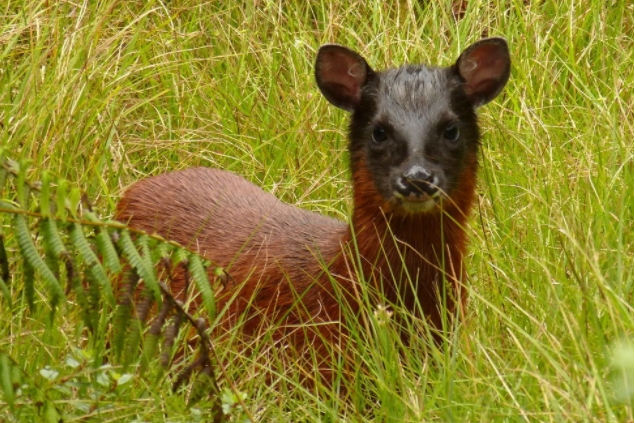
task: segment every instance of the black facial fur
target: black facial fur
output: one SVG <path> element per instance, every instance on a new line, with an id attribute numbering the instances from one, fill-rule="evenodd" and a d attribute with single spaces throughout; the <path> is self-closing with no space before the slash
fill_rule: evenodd
<path id="1" fill-rule="evenodd" d="M 450 68 L 445 69 L 410 66 L 374 74 L 362 91 L 359 106 L 354 110 L 350 126 L 350 153 L 354 163 L 360 156 L 365 158 L 378 190 L 387 201 L 393 200 L 395 189 L 395 180 L 411 166 L 418 165 L 436 174 L 439 179 L 438 190 L 450 197 L 464 168 L 466 158 L 477 153 L 479 134 L 474 107 L 463 91 L 460 77 Z M 455 139 L 447 139 L 445 130 L 450 126 L 455 127 Z M 380 126 L 385 134 L 385 139 L 377 143 L 375 133 Z"/>
<path id="2" fill-rule="evenodd" d="M 451 198 L 468 163 L 475 163 L 479 144 L 479 132 L 475 109 L 498 96 L 510 75 L 510 59 L 506 40 L 499 38 L 487 38 L 474 43 L 463 52 L 453 66 L 446 68 L 409 65 L 376 73 L 360 55 L 345 47 L 334 45 L 326 45 L 319 49 L 315 70 L 316 80 L 324 96 L 336 106 L 353 112 L 349 129 L 351 165 L 355 174 L 360 163 L 364 163 L 372 176 L 376 191 L 388 202 L 407 213 L 427 212 L 446 198 Z"/>

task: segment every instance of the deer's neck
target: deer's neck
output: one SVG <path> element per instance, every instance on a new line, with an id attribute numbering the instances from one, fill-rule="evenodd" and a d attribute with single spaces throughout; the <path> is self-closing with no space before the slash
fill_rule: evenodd
<path id="1" fill-rule="evenodd" d="M 393 212 L 391 208 L 376 191 L 369 172 L 362 162 L 354 172 L 354 208 L 351 225 L 344 242 L 353 254 L 359 257 L 356 271 L 361 270 L 365 278 L 389 300 L 398 303 L 415 312 L 420 310 L 436 324 L 440 324 L 439 298 L 444 301 L 448 310 L 453 311 L 456 303 L 463 299 L 460 287 L 464 272 L 462 260 L 466 247 L 466 222 L 475 196 L 475 163 L 467 168 L 458 186 L 450 198 L 444 200 L 443 207 L 426 213 L 410 214 L 400 214 Z"/>

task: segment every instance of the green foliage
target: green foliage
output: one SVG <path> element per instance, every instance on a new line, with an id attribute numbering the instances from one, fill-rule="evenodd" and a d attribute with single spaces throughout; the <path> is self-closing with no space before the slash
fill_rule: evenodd
<path id="1" fill-rule="evenodd" d="M 198 357 L 176 381 L 181 385 L 192 375 L 195 383 L 204 379 L 206 389 L 190 399 L 191 408 L 207 397 L 212 397 L 212 413 L 222 417 L 220 396 L 210 359 L 210 341 L 204 328 L 199 328 L 183 308 L 176 307 L 174 314 L 163 313 L 154 319 L 148 347 L 143 346 L 151 307 L 175 302 L 168 288 L 159 288 L 158 263 L 171 261 L 171 251 L 178 251 L 179 258 L 186 254 L 190 263 L 195 263 L 196 284 L 211 287 L 206 270 L 200 258 L 175 245 L 140 234 L 133 237 L 122 223 L 100 221 L 88 207 L 65 189 L 55 190 L 56 186 L 67 186 L 61 181 L 55 181 L 47 171 L 41 183 L 32 182 L 27 178 L 28 166 L 9 160 L 0 150 L 0 165 L 9 177 L 3 178 L 5 195 L 2 201 L 4 215 L 10 217 L 13 238 L 18 247 L 15 259 L 23 265 L 21 284 L 16 287 L 23 291 L 29 314 L 36 316 L 36 303 L 43 303 L 50 311 L 45 333 L 51 332 L 56 324 L 56 314 L 60 308 L 68 310 L 76 307 L 86 329 L 84 333 L 89 352 L 82 350 L 66 359 L 66 368 L 41 367 L 37 374 L 23 372 L 13 358 L 0 350 L 0 383 L 6 404 L 14 418 L 20 419 L 40 417 L 45 421 L 57 422 L 64 418 L 81 417 L 85 419 L 111 413 L 110 406 L 102 407 L 100 401 L 108 402 L 124 395 L 119 387 L 129 382 L 135 375 L 127 372 L 129 368 L 155 361 L 159 336 L 163 334 L 162 356 L 170 357 L 174 352 L 180 326 L 187 323 L 197 329 L 202 345 Z M 9 260 L 5 250 L 2 263 L 4 303 L 11 310 L 17 308 L 21 302 L 13 299 L 10 286 L 3 281 L 21 280 L 10 275 Z M 70 410 L 57 402 L 67 397 L 76 397 Z M 214 311 L 213 296 L 207 298 L 206 310 Z M 104 355 L 105 342 L 109 342 L 113 353 Z M 63 287 L 62 264 L 66 271 L 66 291 Z M 137 298 L 137 287 L 141 280 L 145 286 Z M 170 369 L 170 359 L 161 361 L 164 369 Z M 51 204 L 64 205 L 66 214 Z M 103 360 L 120 366 L 103 365 Z M 112 285 L 117 284 L 117 300 Z M 85 373 L 89 362 L 93 370 Z M 156 389 L 161 384 L 155 383 L 150 389 Z M 213 319 L 215 314 L 207 314 L 206 318 Z M 41 297 L 36 300 L 36 291 Z"/>
<path id="2" fill-rule="evenodd" d="M 624 377 L 633 350 L 618 347 L 633 337 L 633 85 L 633 3 L 624 1 L 454 1 L 192 2 L 187 0 L 135 2 L 49 2 L 10 0 L 3 5 L 0 22 L 0 145 L 16 160 L 0 168 L 0 421 L 37 421 L 59 418 L 89 421 L 206 421 L 220 405 L 225 420 L 334 422 L 339 421 L 477 421 L 620 422 L 633 420 L 631 375 Z M 124 187 L 146 176 L 197 165 L 220 167 L 242 175 L 290 204 L 344 219 L 349 215 L 350 194 L 345 132 L 346 116 L 319 97 L 312 78 L 313 55 L 320 44 L 335 41 L 360 51 L 375 69 L 407 62 L 451 65 L 463 48 L 483 35 L 507 37 L 514 64 L 510 81 L 500 98 L 480 110 L 483 137 L 479 176 L 479 199 L 469 231 L 471 254 L 467 259 L 469 304 L 464 322 L 441 349 L 428 345 L 424 323 L 412 321 L 413 342 L 406 348 L 377 304 L 367 304 L 366 324 L 349 328 L 357 344 L 330 362 L 342 381 L 340 388 L 306 388 L 299 382 L 303 369 L 281 361 L 266 335 L 245 350 L 239 339 L 240 326 L 208 348 L 209 363 L 190 357 L 172 364 L 183 380 L 159 364 L 172 362 L 177 348 L 189 351 L 183 340 L 194 324 L 182 314 L 179 326 L 173 323 L 178 307 L 165 294 L 155 264 L 168 255 L 171 265 L 182 264 L 202 297 L 202 315 L 216 313 L 209 288 L 190 253 L 149 237 L 120 236 L 126 229 L 108 220 Z M 211 367 L 219 387 L 196 404 L 197 392 L 207 389 Z M 122 288 L 139 293 L 144 302 L 118 296 Z M 276 389 L 264 383 L 263 370 L 274 370 Z M 166 327 L 178 335 L 166 345 Z M 180 381 L 176 394 L 167 385 Z M 95 200 L 95 213 L 85 198 Z M 75 368 L 62 357 L 73 357 Z"/>

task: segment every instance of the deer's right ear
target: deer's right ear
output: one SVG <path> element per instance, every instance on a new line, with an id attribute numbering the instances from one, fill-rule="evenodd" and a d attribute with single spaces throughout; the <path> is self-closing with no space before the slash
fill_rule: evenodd
<path id="1" fill-rule="evenodd" d="M 354 110 L 360 102 L 362 89 L 373 72 L 364 59 L 357 53 L 345 47 L 333 44 L 321 46 L 318 52 L 315 67 L 315 77 L 319 88 L 328 101 L 338 107 L 348 111 Z"/>

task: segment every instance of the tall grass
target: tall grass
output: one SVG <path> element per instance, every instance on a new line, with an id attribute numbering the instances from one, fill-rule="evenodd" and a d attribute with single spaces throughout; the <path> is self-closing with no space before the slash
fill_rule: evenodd
<path id="1" fill-rule="evenodd" d="M 423 335 L 406 349 L 369 303 L 369 327 L 360 327 L 358 348 L 343 355 L 366 369 L 347 382 L 352 401 L 342 402 L 337 392 L 303 389 L 296 374 L 280 369 L 283 384 L 276 391 L 263 384 L 257 361 L 222 345 L 229 375 L 245 397 L 250 414 L 260 421 L 481 421 L 568 422 L 633 420 L 632 397 L 620 395 L 611 363 L 615 346 L 633 338 L 633 63 L 633 3 L 624 1 L 546 1 L 394 2 L 286 1 L 229 2 L 147 1 L 62 2 L 10 0 L 0 8 L 0 143 L 17 156 L 32 160 L 35 179 L 45 168 L 83 188 L 104 217 L 111 214 L 123 188 L 142 177 L 198 165 L 228 168 L 296 206 L 345 219 L 351 208 L 345 131 L 346 115 L 328 105 L 313 85 L 312 66 L 317 47 L 332 41 L 357 49 L 377 69 L 406 62 L 450 65 L 467 45 L 485 35 L 506 37 L 512 50 L 513 73 L 503 95 L 480 111 L 483 136 L 478 203 L 471 224 L 468 287 L 470 300 L 466 319 L 444 347 L 436 351 Z M 4 303 L 0 307 L 0 346 L 27 374 L 36 375 L 47 366 L 61 371 L 93 374 L 89 367 L 69 368 L 65 357 L 83 351 L 80 319 L 69 302 L 50 329 L 46 310 L 32 314 L 8 310 Z M 206 421 L 197 408 L 188 408 L 184 395 L 150 391 L 140 375 L 116 397 L 102 396 L 99 410 L 83 408 L 80 391 L 57 393 L 59 408 L 69 421 Z M 0 421 L 14 419 L 0 401 Z M 456 13 L 461 3 L 467 4 L 462 18 Z M 19 300 L 21 289 L 14 284 L 12 294 Z"/>

